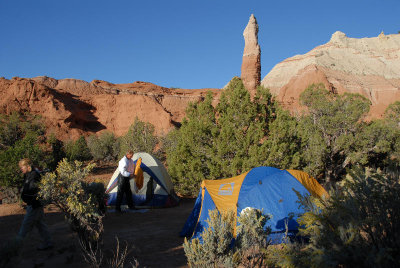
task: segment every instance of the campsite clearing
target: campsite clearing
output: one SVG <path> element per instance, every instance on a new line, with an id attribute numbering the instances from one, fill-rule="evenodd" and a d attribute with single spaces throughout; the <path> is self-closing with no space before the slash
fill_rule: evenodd
<path id="1" fill-rule="evenodd" d="M 183 240 L 179 233 L 194 205 L 194 199 L 182 199 L 180 204 L 176 207 L 161 209 L 149 209 L 145 212 L 123 213 L 124 214 L 107 213 L 104 222 L 104 245 L 106 256 L 110 256 L 110 250 L 114 250 L 116 242 L 115 237 L 119 238 L 120 246 L 125 245 L 125 241 L 133 248 L 131 256 L 135 256 L 141 267 L 187 267 L 186 260 L 182 246 Z M 83 261 L 76 236 L 70 229 L 63 216 L 54 206 L 47 206 L 45 219 L 53 236 L 55 243 L 54 249 L 47 251 L 37 251 L 36 247 L 39 243 L 39 235 L 36 228 L 27 238 L 19 257 L 14 260 L 14 267 L 70 267 L 91 267 Z M 17 234 L 25 213 L 24 209 L 18 204 L 0 204 L 0 241 L 6 241 L 12 238 Z"/>

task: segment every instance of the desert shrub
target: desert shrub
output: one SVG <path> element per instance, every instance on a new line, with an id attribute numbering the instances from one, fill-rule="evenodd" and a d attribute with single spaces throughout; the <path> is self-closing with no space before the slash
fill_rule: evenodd
<path id="1" fill-rule="evenodd" d="M 101 160 L 108 161 L 115 160 L 118 156 L 119 150 L 120 144 L 119 146 L 119 141 L 112 132 L 104 132 L 98 136 L 94 135 L 89 136 L 87 140 L 87 144 L 90 151 L 91 155 L 94 160 Z"/>
<path id="2" fill-rule="evenodd" d="M 80 245 L 82 250 L 82 254 L 84 259 L 91 267 L 96 268 L 104 267 L 111 268 L 125 268 L 123 267 L 135 268 L 139 266 L 138 262 L 135 258 L 130 256 L 133 249 L 133 247 L 129 245 L 125 240 L 125 245 L 120 246 L 120 243 L 118 237 L 116 237 L 116 244 L 114 248 L 110 253 L 108 258 L 106 260 L 103 248 L 100 244 L 93 247 L 91 245 L 87 246 L 80 240 Z"/>
<path id="3" fill-rule="evenodd" d="M 22 184 L 22 176 L 18 166 L 18 162 L 23 158 L 30 158 L 34 164 L 43 167 L 47 167 L 47 164 L 45 160 L 45 153 L 41 146 L 37 143 L 39 138 L 35 133 L 27 133 L 24 138 L 16 142 L 11 146 L 5 149 L 0 151 L 0 185 L 8 187 L 15 187 L 19 188 Z"/>
<path id="4" fill-rule="evenodd" d="M 92 183 L 88 184 L 84 180 L 88 175 L 94 166 L 92 163 L 85 167 L 80 161 L 69 162 L 64 158 L 59 164 L 55 172 L 46 173 L 42 178 L 40 185 L 40 195 L 43 199 L 56 205 L 65 215 L 73 231 L 77 233 L 80 240 L 84 242 L 89 247 L 94 247 L 101 238 L 103 231 L 103 225 L 102 220 L 105 213 L 105 208 L 104 201 L 107 197 L 105 193 L 104 185 L 100 183 Z"/>
<path id="5" fill-rule="evenodd" d="M 0 115 L 0 186 L 2 202 L 7 203 L 16 203 L 19 199 L 19 190 L 22 185 L 22 174 L 19 169 L 18 162 L 23 158 L 30 158 L 35 165 L 44 169 L 51 167 L 52 159 L 51 154 L 46 147 L 44 132 L 44 127 L 39 117 L 27 114 L 12 113 L 11 115 Z"/>
<path id="6" fill-rule="evenodd" d="M 392 144 L 392 148 L 390 157 L 393 162 L 394 166 L 398 166 L 396 167 L 400 168 L 400 101 L 397 101 L 390 105 L 389 105 L 385 112 L 385 117 L 384 115 L 385 122 L 394 133 L 394 143 Z"/>
<path id="7" fill-rule="evenodd" d="M 9 116 L 0 114 L 0 148 L 4 148 L 12 146 L 17 141 L 23 138 L 24 134 L 23 128 L 21 125 L 20 115 L 17 113 L 13 113 Z"/>
<path id="8" fill-rule="evenodd" d="M 40 118 L 40 117 L 27 114 L 21 114 L 15 112 L 9 115 L 0 115 L 0 186 L 19 188 L 22 184 L 22 178 L 18 166 L 19 160 L 23 158 L 30 158 L 34 164 L 45 168 L 47 167 L 46 154 L 44 146 L 44 126 Z"/>
<path id="9" fill-rule="evenodd" d="M 238 218 L 238 224 L 237 231 L 238 235 L 236 243 L 238 248 L 239 248 L 241 264 L 247 267 L 262 267 L 265 263 L 264 264 L 265 256 L 265 252 L 268 247 L 269 243 L 267 236 L 271 231 L 270 227 L 264 227 L 269 219 L 269 215 L 264 215 L 261 210 L 255 209 L 245 209 Z"/>
<path id="10" fill-rule="evenodd" d="M 120 248 L 118 238 L 115 251 L 111 252 L 112 256 L 108 259 L 104 258 L 102 239 L 102 235 L 104 231 L 103 224 L 103 218 L 105 214 L 106 207 L 104 202 L 107 197 L 103 183 L 86 183 L 85 179 L 95 165 L 91 164 L 85 167 L 80 161 L 69 162 L 65 159 L 59 163 L 55 172 L 47 173 L 43 175 L 40 185 L 40 195 L 43 199 L 56 205 L 64 214 L 72 230 L 77 233 L 83 256 L 86 262 L 92 267 L 108 267 L 123 268 L 129 260 L 129 267 L 135 267 L 138 265 L 137 260 L 128 256 L 130 249 L 126 243 L 125 247 Z"/>
<path id="11" fill-rule="evenodd" d="M 14 112 L 9 115 L 0 114 L 0 149 L 11 147 L 18 141 L 24 138 L 27 133 L 34 133 L 38 136 L 42 136 L 45 130 L 44 126 L 40 117 L 38 116 L 27 114 L 23 114 L 16 112 Z"/>
<path id="12" fill-rule="evenodd" d="M 344 93 L 339 95 L 326 90 L 323 84 L 312 84 L 301 94 L 300 99 L 303 105 L 307 107 L 308 111 L 298 118 L 298 123 L 295 130 L 291 132 L 297 135 L 301 142 L 301 146 L 294 151 L 289 151 L 290 155 L 299 154 L 299 167 L 314 176 L 322 179 L 326 186 L 333 186 L 344 178 L 348 170 L 354 166 L 361 165 L 365 167 L 384 168 L 391 165 L 394 158 L 399 159 L 400 153 L 400 118 L 400 102 L 396 102 L 389 106 L 385 113 L 385 118 L 368 121 L 364 120 L 370 108 L 370 101 L 359 94 Z"/>
<path id="13" fill-rule="evenodd" d="M 183 246 L 188 262 L 191 267 L 236 267 L 240 265 L 247 267 L 262 267 L 265 254 L 262 252 L 268 247 L 267 236 L 271 229 L 264 229 L 264 226 L 268 219 L 260 210 L 250 209 L 240 215 L 238 219 L 239 225 L 237 228 L 237 239 L 234 239 L 234 228 L 236 224 L 236 218 L 234 212 L 223 213 L 221 214 L 216 210 L 210 211 L 207 222 L 208 226 L 201 235 L 201 239 L 195 238 L 188 241 L 186 238 Z"/>
<path id="14" fill-rule="evenodd" d="M 304 245 L 298 244 L 287 245 L 282 256 L 280 266 L 285 267 L 393 267 L 399 267 L 400 261 L 398 257 L 400 253 L 400 185 L 398 173 L 383 173 L 371 170 L 354 169 L 343 182 L 343 185 L 340 190 L 332 191 L 329 199 L 322 202 L 311 197 L 300 197 L 300 202 L 307 212 L 298 220 L 302 227 L 299 234 L 309 237 L 309 243 Z"/>
<path id="15" fill-rule="evenodd" d="M 20 200 L 20 191 L 18 187 L 6 186 L 0 186 L 0 197 L 1 203 L 7 204 L 16 203 Z"/>
<path id="16" fill-rule="evenodd" d="M 50 134 L 47 140 L 47 144 L 49 145 L 50 149 L 50 151 L 49 160 L 47 161 L 48 165 L 47 165 L 50 170 L 55 170 L 58 164 L 62 159 L 66 157 L 66 155 L 63 147 L 64 145 L 62 141 L 56 138 L 55 134 Z"/>
<path id="17" fill-rule="evenodd" d="M 73 141 L 71 140 L 64 143 L 64 149 L 66 156 L 66 158 L 70 161 L 76 161 L 74 160 L 81 161 L 85 161 L 91 159 L 92 157 L 86 141 L 84 137 L 80 136 L 77 140 Z"/>
<path id="18" fill-rule="evenodd" d="M 313 84 L 300 94 L 300 102 L 308 108 L 308 113 L 304 114 L 300 119 L 298 128 L 302 143 L 302 160 L 306 163 L 305 170 L 314 176 L 322 175 L 327 183 L 333 185 L 336 181 L 340 180 L 345 173 L 346 169 L 354 162 L 357 150 L 363 155 L 371 148 L 356 148 L 357 137 L 356 134 L 362 131 L 362 121 L 368 113 L 370 106 L 370 101 L 361 95 L 346 93 L 342 95 L 335 94 L 325 89 L 324 84 Z"/>
<path id="19" fill-rule="evenodd" d="M 389 105 L 385 111 L 385 113 L 384 117 L 390 122 L 394 125 L 400 128 L 400 101 L 397 101 Z"/>
<path id="20" fill-rule="evenodd" d="M 216 267 L 220 266 L 233 267 L 233 258 L 234 252 L 231 246 L 234 235 L 233 232 L 235 221 L 234 212 L 221 214 L 216 210 L 214 210 L 209 212 L 209 219 L 207 220 L 208 226 L 201 235 L 202 241 L 200 239 L 196 238 L 189 241 L 186 238 L 183 246 L 188 262 L 191 267 Z"/>
<path id="21" fill-rule="evenodd" d="M 107 267 L 114 268 L 121 268 L 125 267 L 125 263 L 129 261 L 129 266 L 130 268 L 134 268 L 139 267 L 139 265 L 138 261 L 134 258 L 130 258 L 129 255 L 130 253 L 133 249 L 133 247 L 128 245 L 128 244 L 125 240 L 125 246 L 120 247 L 120 245 L 118 237 L 116 237 L 116 242 L 115 251 L 112 252 L 112 257 L 106 261 L 109 263 Z"/>
<path id="22" fill-rule="evenodd" d="M 100 244 L 100 241 L 96 241 L 96 244 L 90 243 L 89 244 L 84 241 L 80 239 L 79 244 L 81 248 L 81 253 L 83 257 L 84 260 L 93 268 L 100 268 L 104 260 L 104 254 L 102 248 Z"/>
<path id="23" fill-rule="evenodd" d="M 159 139 L 155 136 L 155 128 L 151 123 L 143 122 L 136 118 L 134 122 L 130 127 L 127 133 L 121 138 L 120 142 L 120 146 L 119 157 L 122 157 L 127 151 L 131 149 L 135 152 L 142 152 L 153 153 L 155 149 Z"/>

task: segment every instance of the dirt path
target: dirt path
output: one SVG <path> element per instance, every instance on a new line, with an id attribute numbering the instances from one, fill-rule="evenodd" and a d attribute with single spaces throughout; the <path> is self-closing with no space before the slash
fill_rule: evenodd
<path id="1" fill-rule="evenodd" d="M 195 201 L 191 199 L 183 199 L 178 207 L 162 209 L 152 209 L 130 213 L 119 214 L 108 212 L 104 220 L 105 231 L 104 236 L 104 246 L 106 254 L 110 256 L 110 250 L 114 249 L 116 244 L 115 237 L 118 237 L 121 245 L 125 245 L 125 241 L 133 248 L 131 256 L 133 256 L 138 260 L 140 267 L 187 267 L 186 260 L 182 246 L 183 238 L 179 236 L 179 232 L 183 226 L 193 207 Z M 40 238 L 36 229 L 28 237 L 24 243 L 20 256 L 14 259 L 11 267 L 54 267 L 58 268 L 67 267 L 90 267 L 82 258 L 76 236 L 65 222 L 64 217 L 54 206 L 46 207 L 45 219 L 48 224 L 55 243 L 54 249 L 47 251 L 37 251 L 36 247 L 40 242 Z M 5 241 L 12 238 L 17 234 L 25 212 L 19 204 L 1 204 L 0 209 L 0 239 L 2 246 Z"/>

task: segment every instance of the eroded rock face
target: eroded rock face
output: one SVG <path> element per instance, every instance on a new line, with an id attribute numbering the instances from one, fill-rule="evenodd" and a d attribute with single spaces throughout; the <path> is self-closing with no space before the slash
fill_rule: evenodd
<path id="1" fill-rule="evenodd" d="M 299 95 L 312 83 L 323 83 L 327 89 L 339 93 L 349 92 L 354 93 L 359 93 L 370 99 L 372 104 L 369 116 L 374 119 L 382 116 L 387 106 L 400 98 L 400 34 L 386 35 L 382 33 L 377 37 L 356 39 L 347 37 L 343 32 L 335 32 L 329 42 L 314 49 L 303 55 L 299 55 L 289 58 L 278 64 L 265 76 L 261 83 L 264 87 L 268 87 L 281 103 L 290 110 L 295 111 L 299 109 Z"/>
<path id="2" fill-rule="evenodd" d="M 17 77 L 9 80 L 4 78 L 0 78 L 0 113 L 8 114 L 14 111 L 22 111 L 40 115 L 43 117 L 49 133 L 55 133 L 57 137 L 63 140 L 75 139 L 81 135 L 87 135 L 106 130 L 112 131 L 119 136 L 125 134 L 136 117 L 145 122 L 150 122 L 155 126 L 156 134 L 161 135 L 168 133 L 173 127 L 179 125 L 185 114 L 186 108 L 189 102 L 197 102 L 203 99 L 208 91 L 212 91 L 217 100 L 220 90 L 216 89 L 202 89 L 194 90 L 165 88 L 149 83 L 139 81 L 127 84 L 113 84 L 105 81 L 95 80 L 89 83 L 85 81 L 73 79 L 64 79 L 58 80 L 43 76 L 30 79 Z"/>
<path id="3" fill-rule="evenodd" d="M 153 123 L 158 135 L 166 134 L 175 126 L 179 126 L 184 116 L 188 103 L 202 100 L 209 90 L 214 94 L 214 105 L 218 102 L 221 90 L 217 89 L 171 89 L 140 81 L 124 84 L 114 84 L 100 80 L 90 82 L 74 79 L 56 79 L 44 76 L 32 78 L 16 78 L 10 79 L 0 78 L 0 113 L 8 114 L 14 111 L 22 111 L 41 115 L 50 133 L 55 133 L 57 137 L 64 140 L 108 130 L 118 135 L 124 135 L 137 116 L 142 121 Z M 298 55 L 278 63 L 260 83 L 264 86 L 270 88 L 276 99 L 293 112 L 300 111 L 299 96 L 311 83 L 323 83 L 327 89 L 339 93 L 347 92 L 360 93 L 371 100 L 370 118 L 380 118 L 387 106 L 400 98 L 400 35 L 387 35 L 381 34 L 377 37 L 359 39 L 346 37 L 345 33 L 335 32 L 328 43 L 320 46 L 303 55 Z M 246 87 L 253 96 L 260 79 L 260 49 L 257 38 L 258 26 L 253 14 L 244 32 L 245 42 L 241 77 Z"/>
<path id="4" fill-rule="evenodd" d="M 249 90 L 252 95 L 254 95 L 256 88 L 260 83 L 261 79 L 261 52 L 260 47 L 258 43 L 258 25 L 256 19 L 253 14 L 252 14 L 246 27 L 243 33 L 245 44 L 243 55 L 241 70 L 241 78 L 243 82 L 246 89 Z"/>

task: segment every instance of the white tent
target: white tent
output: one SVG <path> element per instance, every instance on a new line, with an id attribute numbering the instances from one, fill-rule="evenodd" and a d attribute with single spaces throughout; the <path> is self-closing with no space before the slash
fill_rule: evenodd
<path id="1" fill-rule="evenodd" d="M 132 159 L 136 164 L 141 157 L 140 167 L 143 172 L 143 186 L 140 190 L 136 185 L 135 180 L 130 180 L 133 200 L 134 200 L 136 207 L 168 207 L 177 205 L 178 199 L 174 192 L 171 179 L 165 167 L 160 161 L 150 154 L 144 152 L 134 153 Z M 110 180 L 106 190 L 109 195 L 107 202 L 107 205 L 115 205 L 117 196 L 119 170 L 117 168 Z M 124 205 L 125 200 L 123 200 Z"/>

